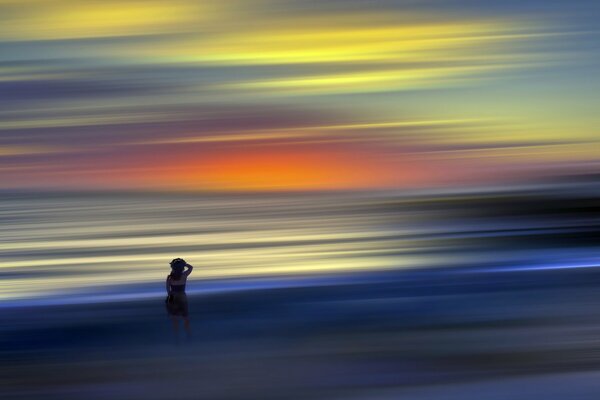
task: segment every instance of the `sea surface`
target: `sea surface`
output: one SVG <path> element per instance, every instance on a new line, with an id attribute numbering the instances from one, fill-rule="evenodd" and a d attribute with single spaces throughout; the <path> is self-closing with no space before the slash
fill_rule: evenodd
<path id="1" fill-rule="evenodd" d="M 399 399 L 597 399 L 600 392 L 600 256 L 600 210 L 597 191 L 588 187 L 552 186 L 463 192 L 250 194 L 3 191 L 0 203 L 0 397 L 14 399 Z M 164 306 L 165 284 L 169 260 L 181 256 L 195 267 L 187 285 L 192 336 L 173 330 Z"/>
<path id="2" fill-rule="evenodd" d="M 341 276 L 374 271 L 457 266 L 473 266 L 485 270 L 497 268 L 537 268 L 594 266 L 599 261 L 592 235 L 597 234 L 598 216 L 587 211 L 593 206 L 594 194 L 527 191 L 508 193 L 414 195 L 352 193 L 330 194 L 299 193 L 291 194 L 211 194 L 7 192 L 0 197 L 0 299 L 10 306 L 31 300 L 84 301 L 155 295 L 164 291 L 164 279 L 169 271 L 169 260 L 181 256 L 196 268 L 189 290 L 199 292 L 224 285 L 291 284 L 297 279 L 309 277 Z"/>

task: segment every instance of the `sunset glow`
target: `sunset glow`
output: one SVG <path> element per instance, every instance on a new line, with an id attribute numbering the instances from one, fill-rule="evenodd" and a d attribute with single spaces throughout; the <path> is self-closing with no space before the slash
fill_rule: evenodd
<path id="1" fill-rule="evenodd" d="M 598 168 L 598 82 L 593 72 L 598 67 L 597 33 L 583 5 L 556 13 L 532 8 L 500 10 L 491 5 L 431 5 L 394 1 L 366 6 L 359 2 L 228 1 L 212 3 L 192 1 L 6 0 L 0 2 L 0 94 L 0 188 L 32 187 L 85 189 L 112 188 L 171 190 L 317 190 L 435 188 L 462 185 L 491 185 L 549 176 L 581 175 Z"/>
<path id="2" fill-rule="evenodd" d="M 420 171 L 397 171 L 395 167 L 400 167 L 401 163 L 394 159 L 385 159 L 385 155 L 378 158 L 367 152 L 357 149 L 332 148 L 324 145 L 304 146 L 272 146 L 264 148 L 246 148 L 207 155 L 195 161 L 181 163 L 172 177 L 173 181 L 179 182 L 183 188 L 208 188 L 218 190 L 310 190 L 372 188 L 413 183 L 420 175 Z"/>

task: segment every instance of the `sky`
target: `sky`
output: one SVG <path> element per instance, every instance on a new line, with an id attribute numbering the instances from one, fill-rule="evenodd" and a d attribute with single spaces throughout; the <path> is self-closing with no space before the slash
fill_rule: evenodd
<path id="1" fill-rule="evenodd" d="M 226 0 L 217 2 L 134 0 L 0 0 L 0 188 L 211 190 L 317 190 L 433 188 L 463 185 L 506 185 L 524 181 L 592 174 L 599 171 L 600 44 L 598 26 L 600 3 L 591 0 L 561 1 L 528 0 L 495 2 L 459 0 L 399 1 L 294 1 Z"/>

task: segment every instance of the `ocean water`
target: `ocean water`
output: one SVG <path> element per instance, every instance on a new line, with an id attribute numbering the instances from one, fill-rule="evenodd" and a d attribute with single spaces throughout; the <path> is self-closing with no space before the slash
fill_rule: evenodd
<path id="1" fill-rule="evenodd" d="M 35 301 L 72 302 L 155 296 L 164 293 L 164 280 L 169 271 L 168 262 L 175 257 L 182 257 L 196 267 L 188 291 L 195 292 L 250 286 L 293 285 L 316 279 L 348 279 L 375 271 L 464 266 L 491 271 L 495 268 L 564 268 L 594 266 L 599 261 L 593 239 L 598 222 L 597 215 L 588 213 L 593 195 L 560 191 L 462 194 L 418 194 L 362 193 L 228 194 L 89 192 L 4 192 L 0 198 L 0 298 L 5 306 Z"/>
<path id="2" fill-rule="evenodd" d="M 600 323 L 599 214 L 597 192 L 560 188 L 460 193 L 214 194 L 3 192 L 0 201 L 0 397 L 10 399 L 239 399 L 462 399 L 597 399 L 600 392 Z M 173 329 L 163 301 L 169 260 L 181 256 L 195 267 L 188 283 L 191 337 Z"/>

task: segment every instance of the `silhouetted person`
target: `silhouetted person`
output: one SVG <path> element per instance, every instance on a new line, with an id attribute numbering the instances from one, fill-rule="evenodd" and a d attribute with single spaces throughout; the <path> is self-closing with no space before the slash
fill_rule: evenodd
<path id="1" fill-rule="evenodd" d="M 172 320 L 174 330 L 177 340 L 179 337 L 179 320 L 183 318 L 184 326 L 189 339 L 191 336 L 190 324 L 188 314 L 188 307 L 187 296 L 185 292 L 185 287 L 187 278 L 192 271 L 193 267 L 180 258 L 176 258 L 170 262 L 171 268 L 171 272 L 167 277 L 166 281 L 167 299 L 165 300 L 168 313 Z"/>

